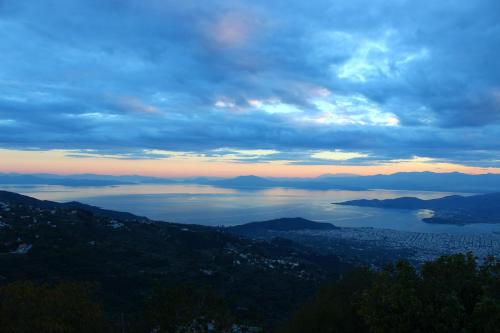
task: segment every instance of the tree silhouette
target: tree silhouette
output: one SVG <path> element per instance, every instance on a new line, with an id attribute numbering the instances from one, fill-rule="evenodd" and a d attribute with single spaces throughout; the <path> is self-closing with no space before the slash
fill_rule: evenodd
<path id="1" fill-rule="evenodd" d="M 400 332 L 423 332 L 427 333 L 438 332 L 500 332 L 500 262 L 494 258 L 487 258 L 482 265 L 478 265 L 476 259 L 472 254 L 459 254 L 450 256 L 443 256 L 434 261 L 424 263 L 420 270 L 404 261 L 386 267 L 378 272 L 362 269 L 345 276 L 339 281 L 322 290 L 315 299 L 302 307 L 281 331 L 285 333 L 314 332 L 320 333 L 347 332 L 393 333 Z"/>

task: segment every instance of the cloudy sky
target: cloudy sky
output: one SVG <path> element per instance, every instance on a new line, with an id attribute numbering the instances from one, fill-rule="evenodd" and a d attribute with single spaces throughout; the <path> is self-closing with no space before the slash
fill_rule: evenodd
<path id="1" fill-rule="evenodd" d="M 415 170 L 481 172 L 500 172 L 500 2 L 496 0 L 452 1 L 357 0 L 343 1 L 304 0 L 268 1 L 210 0 L 206 1 L 174 0 L 0 0 L 0 171 L 69 173 L 86 172 L 124 174 L 131 173 L 172 176 L 256 174 L 282 176 L 312 176 L 324 173 L 347 172 L 365 174 Z"/>

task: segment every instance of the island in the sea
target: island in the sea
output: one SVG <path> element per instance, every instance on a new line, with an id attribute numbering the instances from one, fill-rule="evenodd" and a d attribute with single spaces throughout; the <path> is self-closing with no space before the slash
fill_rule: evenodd
<path id="1" fill-rule="evenodd" d="M 433 211 L 432 217 L 423 218 L 423 221 L 431 223 L 454 224 L 462 225 L 476 223 L 500 223 L 500 193 L 490 193 L 486 194 L 467 196 L 452 195 L 437 199 L 424 200 L 413 197 L 404 197 L 393 199 L 380 200 L 376 199 L 370 200 L 362 199 L 336 203 L 338 205 L 344 205 L 396 209 L 424 209 Z"/>

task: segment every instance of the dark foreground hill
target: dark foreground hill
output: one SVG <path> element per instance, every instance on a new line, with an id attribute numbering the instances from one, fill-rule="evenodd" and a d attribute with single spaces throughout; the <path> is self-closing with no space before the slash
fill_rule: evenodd
<path id="1" fill-rule="evenodd" d="M 9 192 L 0 191 L 0 286 L 16 281 L 25 280 L 54 284 L 64 281 L 75 281 L 96 283 L 107 314 L 112 319 L 132 325 L 143 310 L 145 301 L 157 286 L 171 286 L 190 284 L 197 286 L 207 286 L 228 301 L 228 306 L 237 318 L 251 323 L 255 326 L 266 327 L 287 315 L 294 306 L 311 295 L 317 286 L 327 279 L 333 278 L 351 267 L 332 255 L 321 255 L 287 240 L 256 241 L 237 236 L 220 229 L 200 226 L 158 222 L 130 214 L 110 211 L 78 203 L 59 204 L 55 202 L 43 201 Z"/>
<path id="2" fill-rule="evenodd" d="M 376 199 L 372 200 L 357 200 L 342 202 L 336 204 L 343 205 L 398 209 L 427 209 L 435 211 L 433 217 L 424 219 L 424 221 L 435 223 L 464 224 L 473 223 L 500 223 L 500 193 L 492 193 L 487 194 L 468 196 L 449 196 L 437 199 L 425 200 L 412 197 L 405 197 L 393 199 L 381 200 Z"/>
<path id="3" fill-rule="evenodd" d="M 479 267 L 472 256 L 457 255 L 426 263 L 418 270 L 405 262 L 374 270 L 366 269 L 354 270 L 334 255 L 321 255 L 292 241 L 271 236 L 303 230 L 332 231 L 337 227 L 297 218 L 252 223 L 240 228 L 218 229 L 200 226 L 158 222 L 128 214 L 119 219 L 119 213 L 80 204 L 63 204 L 35 199 L 8 192 L 0 192 L 0 333 L 29 332 L 47 333 L 60 332 L 96 333 L 105 332 L 176 332 L 217 333 L 273 332 L 272 326 L 282 326 L 285 333 L 368 332 L 497 332 L 500 325 L 500 264 L 490 257 Z M 248 239 L 233 234 L 234 230 L 254 232 L 266 231 L 265 241 Z M 286 323 L 292 310 L 298 307 L 299 311 Z M 319 289 L 316 298 L 310 297 Z M 320 289 L 329 280 L 333 282 Z"/>

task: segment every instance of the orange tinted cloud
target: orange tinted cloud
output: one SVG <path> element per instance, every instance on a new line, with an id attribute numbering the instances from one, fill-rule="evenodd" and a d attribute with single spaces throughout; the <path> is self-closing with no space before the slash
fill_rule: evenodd
<path id="1" fill-rule="evenodd" d="M 217 43 L 230 46 L 241 43 L 247 39 L 249 35 L 250 31 L 250 27 L 248 22 L 246 18 L 240 13 L 233 12 L 224 15 L 214 24 L 212 32 L 213 38 Z"/>
<path id="2" fill-rule="evenodd" d="M 126 96 L 118 99 L 118 104 L 128 110 L 141 113 L 156 113 L 160 110 L 154 106 L 148 104 L 135 97 Z"/>

